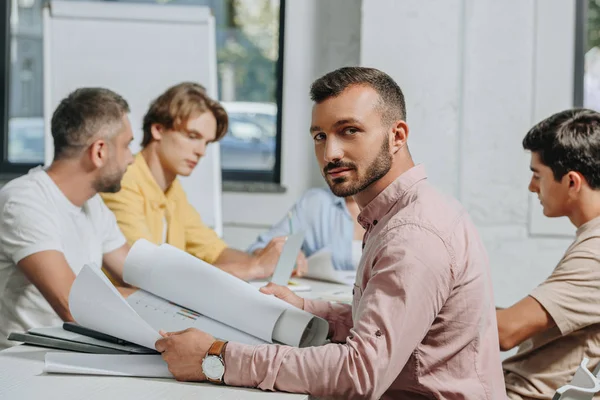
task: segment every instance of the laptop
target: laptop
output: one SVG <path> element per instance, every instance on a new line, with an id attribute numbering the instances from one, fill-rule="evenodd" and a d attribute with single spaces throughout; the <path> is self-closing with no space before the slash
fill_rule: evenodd
<path id="1" fill-rule="evenodd" d="M 270 280 L 269 281 L 275 284 L 283 286 L 287 285 L 295 267 L 297 257 L 301 249 L 304 239 L 304 232 L 298 232 L 287 237 L 274 272 Z"/>
<path id="2" fill-rule="evenodd" d="M 297 256 L 301 249 L 304 239 L 304 232 L 297 232 L 287 237 L 273 274 L 270 279 L 249 282 L 254 286 L 259 288 L 266 285 L 269 282 L 283 286 L 287 286 L 292 275 L 296 262 Z M 295 285 L 290 285 L 290 289 L 295 291 L 302 290 L 308 290 L 310 289 Z"/>

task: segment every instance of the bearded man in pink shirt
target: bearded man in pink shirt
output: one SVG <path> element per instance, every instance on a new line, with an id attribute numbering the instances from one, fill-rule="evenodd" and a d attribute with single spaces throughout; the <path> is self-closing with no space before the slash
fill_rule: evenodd
<path id="1" fill-rule="evenodd" d="M 328 184 L 336 196 L 354 196 L 361 209 L 358 221 L 365 229 L 362 260 L 358 268 L 352 305 L 338 304 L 300 298 L 286 288 L 270 284 L 262 290 L 327 320 L 330 326 L 330 344 L 302 349 L 279 345 L 254 346 L 216 341 L 212 336 L 194 329 L 168 334 L 155 345 L 178 380 L 211 382 L 348 399 L 506 399 L 499 352 L 497 327 L 488 260 L 483 244 L 467 213 L 456 201 L 441 194 L 429 183 L 423 166 L 414 164 L 407 146 L 408 130 L 403 92 L 390 76 L 374 68 L 347 67 L 329 73 L 314 82 L 311 88 L 311 97 L 314 102 L 310 132 L 314 143 L 316 156 Z"/>

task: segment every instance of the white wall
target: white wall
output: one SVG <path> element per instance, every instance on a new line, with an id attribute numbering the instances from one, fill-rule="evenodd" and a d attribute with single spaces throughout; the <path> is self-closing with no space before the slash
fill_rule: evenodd
<path id="1" fill-rule="evenodd" d="M 360 53 L 360 0 L 287 0 L 286 5 L 286 14 L 284 44 L 283 122 L 282 165 L 282 183 L 288 190 L 283 194 L 223 193 L 223 202 L 224 238 L 231 247 L 246 248 L 259 234 L 286 214 L 289 208 L 308 188 L 325 184 L 315 161 L 312 141 L 309 134 L 312 104 L 309 97 L 310 84 L 318 77 L 329 71 L 345 65 L 358 65 Z"/>
<path id="2" fill-rule="evenodd" d="M 380 68 L 394 77 L 403 89 L 407 99 L 408 124 L 411 129 L 410 148 L 416 161 L 424 163 L 434 184 L 458 198 L 469 211 L 485 242 L 490 257 L 497 305 L 508 306 L 523 297 L 549 274 L 570 242 L 571 227 L 547 222 L 536 201 L 531 201 L 527 189 L 529 178 L 529 156 L 522 150 L 521 141 L 528 129 L 536 122 L 554 112 L 570 107 L 573 101 L 574 0 L 446 0 L 362 0 L 361 65 Z M 540 231 L 555 235 L 539 235 Z"/>
<path id="3" fill-rule="evenodd" d="M 279 219 L 307 188 L 324 184 L 314 158 L 308 131 L 311 109 L 308 93 L 311 82 L 324 73 L 341 66 L 361 64 L 380 68 L 394 77 L 404 90 L 407 100 L 411 150 L 416 160 L 425 164 L 434 183 L 463 202 L 480 230 L 490 256 L 497 304 L 505 307 L 520 299 L 548 275 L 571 240 L 572 226 L 542 217 L 538 203 L 527 194 L 528 156 L 521 148 L 522 137 L 533 124 L 551 113 L 571 106 L 573 88 L 574 0 L 288 0 L 285 33 L 282 179 L 288 191 L 284 194 L 223 193 L 224 238 L 234 247 L 244 248 L 263 230 Z"/>

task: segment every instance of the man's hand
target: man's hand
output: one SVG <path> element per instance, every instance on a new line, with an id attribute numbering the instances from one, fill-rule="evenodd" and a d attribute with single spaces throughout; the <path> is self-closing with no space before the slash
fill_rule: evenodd
<path id="1" fill-rule="evenodd" d="M 300 277 L 304 276 L 308 271 L 308 263 L 306 258 L 303 252 L 301 250 L 301 253 L 300 251 L 296 260 L 296 268 L 293 273 L 293 276 Z"/>
<path id="2" fill-rule="evenodd" d="M 251 260 L 252 280 L 256 280 L 265 279 L 272 275 L 276 266 L 287 237 L 275 237 L 267 245 L 267 246 L 254 252 L 252 262 Z"/>
<path id="3" fill-rule="evenodd" d="M 160 332 L 163 338 L 158 340 L 155 345 L 156 350 L 162 353 L 162 357 L 168 365 L 169 370 L 178 381 L 205 381 L 206 378 L 202 371 L 202 361 L 211 346 L 215 340 L 213 336 L 194 328 L 189 328 L 183 331 L 168 333 Z"/>
<path id="4" fill-rule="evenodd" d="M 291 291 L 288 287 L 284 286 L 277 285 L 269 282 L 266 286 L 259 289 L 262 293 L 272 295 L 300 309 L 304 310 L 304 299 Z"/>
<path id="5" fill-rule="evenodd" d="M 252 279 L 265 279 L 272 275 L 274 271 L 282 251 L 284 245 L 287 238 L 285 237 L 276 237 L 269 242 L 265 248 L 254 251 L 253 260 L 251 266 L 253 273 Z M 306 273 L 308 268 L 306 259 L 303 253 L 301 251 L 296 260 L 296 268 L 293 273 L 295 276 L 300 277 Z"/>

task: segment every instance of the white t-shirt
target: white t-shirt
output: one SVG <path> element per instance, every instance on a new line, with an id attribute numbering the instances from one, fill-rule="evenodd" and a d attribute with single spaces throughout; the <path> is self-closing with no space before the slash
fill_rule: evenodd
<path id="1" fill-rule="evenodd" d="M 32 254 L 53 249 L 62 252 L 72 270 L 77 275 L 85 264 L 101 267 L 103 254 L 112 252 L 127 242 L 119 229 L 114 216 L 98 195 L 87 201 L 83 207 L 77 207 L 68 200 L 44 170 L 39 167 L 32 170 L 28 174 L 11 181 L 0 190 L 0 349 L 16 344 L 5 339 L 10 332 L 23 332 L 34 327 L 61 325 L 62 321 L 34 285 L 30 283 L 17 265 L 20 260 Z"/>

